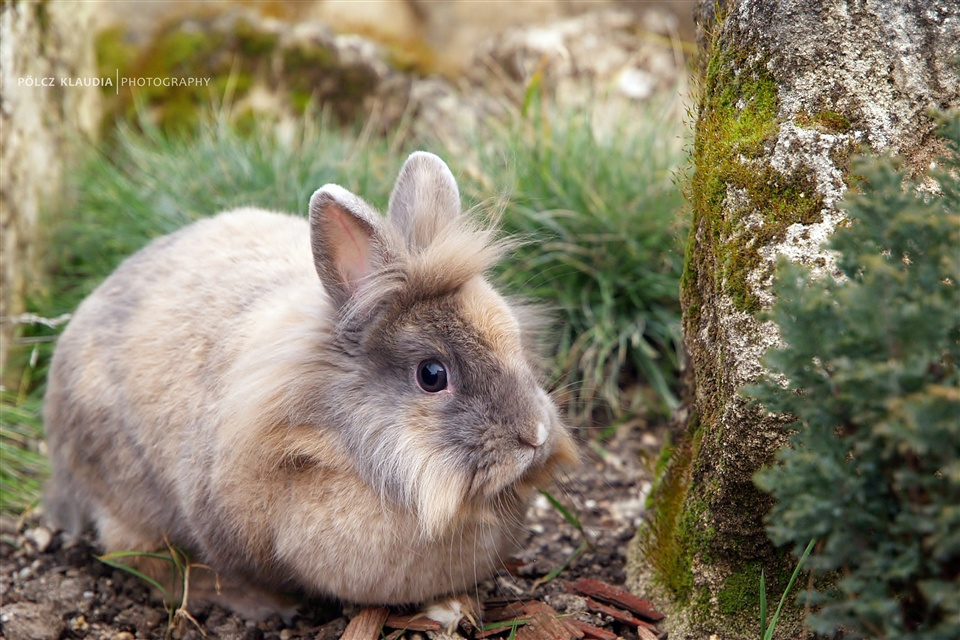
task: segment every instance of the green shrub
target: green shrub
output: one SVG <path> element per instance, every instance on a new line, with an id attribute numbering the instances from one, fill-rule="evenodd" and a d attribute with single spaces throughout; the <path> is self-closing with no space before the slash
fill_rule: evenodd
<path id="1" fill-rule="evenodd" d="M 797 554 L 812 537 L 822 541 L 806 565 L 817 575 L 816 589 L 806 595 L 815 610 L 809 622 L 815 632 L 828 634 L 842 627 L 846 638 L 944 639 L 960 637 L 960 305 L 960 160 L 960 118 L 953 117 L 943 131 L 952 154 L 928 174 L 939 183 L 939 194 L 917 189 L 893 159 L 875 159 L 853 167 L 863 177 L 862 190 L 847 201 L 850 224 L 835 233 L 830 246 L 839 254 L 838 265 L 845 278 L 813 280 L 803 269 L 791 265 L 782 267 L 772 317 L 780 327 L 785 345 L 768 353 L 766 362 L 773 375 L 751 392 L 769 411 L 795 415 L 791 445 L 779 453 L 779 464 L 758 474 L 758 483 L 778 500 L 768 517 L 768 532 L 776 543 L 790 544 Z"/>

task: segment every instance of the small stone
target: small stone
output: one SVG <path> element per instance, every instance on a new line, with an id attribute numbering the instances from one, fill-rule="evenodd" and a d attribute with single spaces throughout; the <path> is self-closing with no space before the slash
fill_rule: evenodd
<path id="1" fill-rule="evenodd" d="M 127 631 L 121 631 L 111 636 L 111 640 L 135 640 L 135 635 Z"/>
<path id="2" fill-rule="evenodd" d="M 41 526 L 29 529 L 23 534 L 27 539 L 34 544 L 38 552 L 45 553 L 50 547 L 53 540 L 53 535 L 51 531 L 45 527 Z"/>
<path id="3" fill-rule="evenodd" d="M 90 624 L 83 615 L 80 615 L 70 621 L 70 627 L 71 631 L 80 633 L 84 633 L 89 630 Z"/>
<path id="4" fill-rule="evenodd" d="M 558 611 L 570 614 L 580 612 L 584 612 L 588 610 L 586 598 L 579 595 L 564 593 L 552 594 L 545 596 L 546 603 Z"/>
<path id="5" fill-rule="evenodd" d="M 653 95 L 657 87 L 657 78 L 652 74 L 642 69 L 634 68 L 627 68 L 622 71 L 617 79 L 617 88 L 621 94 L 635 100 L 644 100 Z"/>
<path id="6" fill-rule="evenodd" d="M 0 621 L 2 621 L 4 637 L 8 640 L 57 640 L 64 631 L 63 621 L 55 615 L 49 606 L 30 602 L 18 602 L 0 607 Z"/>

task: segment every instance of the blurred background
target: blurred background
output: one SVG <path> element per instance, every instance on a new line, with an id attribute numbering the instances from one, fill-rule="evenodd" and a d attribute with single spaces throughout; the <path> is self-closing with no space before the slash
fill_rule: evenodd
<path id="1" fill-rule="evenodd" d="M 677 405 L 681 345 L 678 291 L 686 227 L 679 177 L 684 172 L 690 60 L 694 49 L 693 1 L 653 2 L 594 1 L 436 2 L 417 0 L 62 2 L 4 2 L 0 19 L 2 82 L 2 360 L 3 511 L 14 516 L 37 502 L 45 470 L 40 413 L 45 374 L 56 336 L 77 304 L 125 257 L 156 237 L 203 216 L 244 204 L 305 214 L 308 197 L 320 184 L 337 182 L 383 209 L 400 165 L 411 150 L 426 149 L 443 156 L 459 180 L 465 206 L 500 215 L 505 229 L 530 241 L 506 260 L 498 275 L 505 289 L 553 308 L 556 321 L 547 347 L 550 379 L 572 422 L 600 441 L 626 422 L 665 418 Z"/>

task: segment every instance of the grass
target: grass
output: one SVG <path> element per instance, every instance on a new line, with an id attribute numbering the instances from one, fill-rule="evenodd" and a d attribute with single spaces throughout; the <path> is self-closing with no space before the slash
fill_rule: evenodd
<path id="1" fill-rule="evenodd" d="M 201 217 L 233 207 L 248 205 L 305 214 L 312 191 L 328 182 L 337 183 L 384 207 L 402 155 L 382 139 L 372 139 L 360 130 L 347 135 L 323 118 L 306 119 L 292 130 L 283 130 L 267 123 L 245 131 L 231 124 L 225 114 L 210 114 L 190 136 L 165 133 L 143 121 L 139 131 L 122 125 L 110 147 L 96 151 L 74 178 L 72 203 L 48 220 L 53 229 L 47 266 L 56 288 L 46 302 L 48 316 L 69 311 L 127 256 L 153 239 Z"/>
<path id="2" fill-rule="evenodd" d="M 272 123 L 233 124 L 228 114 L 211 110 L 191 134 L 168 133 L 143 121 L 135 127 L 121 125 L 106 145 L 92 150 L 71 178 L 62 206 L 46 215 L 43 262 L 48 284 L 31 292 L 30 310 L 49 319 L 72 311 L 121 260 L 152 240 L 203 216 L 245 204 L 305 214 L 310 194 L 324 183 L 339 183 L 384 210 L 399 167 L 412 148 L 429 148 L 444 157 L 458 176 L 466 205 L 501 203 L 504 231 L 525 236 L 530 241 L 508 258 L 499 275 L 508 290 L 552 307 L 559 320 L 549 368 L 576 424 L 605 421 L 648 407 L 663 409 L 675 405 L 674 389 L 680 349 L 678 288 L 682 257 L 677 238 L 686 234 L 675 226 L 681 197 L 671 178 L 682 161 L 681 125 L 661 108 L 636 108 L 598 126 L 588 114 L 551 110 L 534 98 L 506 124 L 486 124 L 466 153 L 427 141 L 411 144 L 376 136 L 361 128 L 346 131 L 321 115 L 285 128 Z M 12 362 L 23 367 L 24 378 L 15 396 L 4 395 L 0 420 L 3 430 L 3 512 L 16 513 L 37 501 L 45 467 L 39 449 L 39 405 L 56 329 L 35 323 L 24 330 L 31 350 L 12 348 Z"/>
<path id="3" fill-rule="evenodd" d="M 175 638 L 174 631 L 184 621 L 188 621 L 199 630 L 201 635 L 206 636 L 199 623 L 188 610 L 191 569 L 212 570 L 206 565 L 193 563 L 185 552 L 166 541 L 167 549 L 165 553 L 134 551 L 119 551 L 97 556 L 100 561 L 111 567 L 133 575 L 160 593 L 168 613 L 168 622 L 165 639 Z M 128 560 L 153 559 L 170 564 L 174 585 L 169 589 L 150 576 L 127 563 Z M 219 591 L 219 577 L 217 577 L 217 590 Z"/>
<path id="4" fill-rule="evenodd" d="M 0 394 L 0 510 L 5 514 L 15 517 L 36 507 L 40 501 L 42 484 L 48 473 L 48 462 L 41 449 L 42 425 L 40 414 L 40 402 L 37 397 L 17 398 L 14 394 L 5 391 Z"/>
<path id="5" fill-rule="evenodd" d="M 780 600 L 777 608 L 768 623 L 767 610 L 765 575 L 761 571 L 760 586 L 760 622 L 761 636 L 762 640 L 772 640 L 776 627 L 778 621 L 787 598 L 801 570 L 803 564 L 806 559 L 811 553 L 818 539 L 812 538 L 800 557 Z"/>
<path id="6" fill-rule="evenodd" d="M 534 588 L 551 581 L 557 577 L 564 571 L 583 553 L 589 548 L 593 548 L 578 516 L 547 490 L 540 488 L 539 491 L 556 510 L 562 515 L 565 520 L 579 532 L 581 538 L 581 542 L 578 546 L 565 561 L 545 575 L 534 582 Z"/>

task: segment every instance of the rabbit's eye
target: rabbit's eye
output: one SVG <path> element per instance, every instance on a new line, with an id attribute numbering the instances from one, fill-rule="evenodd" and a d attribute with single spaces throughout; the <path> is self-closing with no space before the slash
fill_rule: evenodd
<path id="1" fill-rule="evenodd" d="M 435 393 L 444 390 L 447 386 L 447 372 L 445 366 L 437 360 L 431 359 L 422 362 L 418 365 L 416 375 L 417 382 L 421 389 L 430 393 Z"/>

